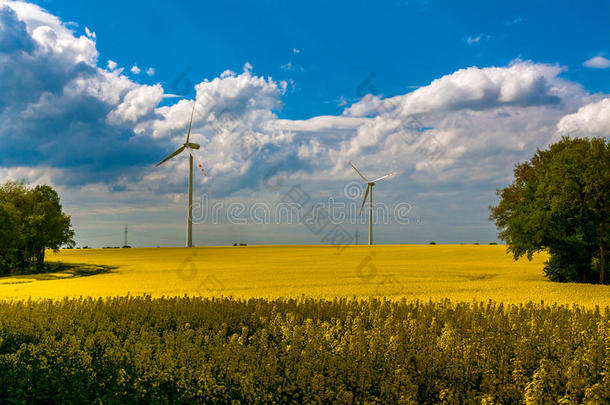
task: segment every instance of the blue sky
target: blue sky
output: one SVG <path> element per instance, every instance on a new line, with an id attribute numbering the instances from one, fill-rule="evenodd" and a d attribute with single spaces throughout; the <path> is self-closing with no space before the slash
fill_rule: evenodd
<path id="1" fill-rule="evenodd" d="M 538 1 L 497 2 L 493 1 L 462 2 L 442 1 L 305 1 L 291 2 L 263 1 L 189 2 L 179 6 L 172 2 L 154 1 L 143 3 L 110 0 L 101 7 L 94 3 L 63 1 L 39 2 L 65 21 L 74 21 L 95 31 L 101 60 L 111 59 L 124 66 L 154 67 L 157 73 L 153 78 L 140 78 L 144 83 L 160 82 L 171 91 L 174 80 L 191 67 L 188 77 L 191 82 L 218 76 L 226 69 L 239 70 L 245 62 L 250 62 L 260 74 L 280 80 L 294 79 L 296 88 L 285 97 L 281 117 L 302 119 L 325 114 L 339 114 L 342 110 L 334 100 L 363 96 L 359 86 L 374 72 L 373 86 L 377 92 L 387 96 L 402 94 L 458 69 L 471 66 L 502 66 L 517 58 L 547 63 L 558 63 L 570 68 L 563 76 L 582 83 L 591 92 L 610 92 L 610 83 L 607 73 L 582 69 L 583 61 L 600 54 L 608 56 L 610 9 L 610 2 Z M 292 70 L 281 69 L 290 62 Z"/>
<path id="2" fill-rule="evenodd" d="M 372 176 L 394 171 L 401 173 L 374 190 L 392 213 L 401 204 L 409 204 L 409 223 L 390 221 L 377 229 L 379 243 L 495 241 L 495 227 L 487 221 L 487 206 L 495 202 L 494 190 L 510 183 L 512 166 L 563 135 L 608 136 L 610 125 L 610 2 L 443 2 L 439 1 L 347 2 L 193 2 L 189 5 L 155 1 L 143 3 L 110 1 L 99 4 L 73 1 L 41 1 L 31 4 L 1 0 L 0 9 L 0 107 L 0 179 L 18 178 L 54 184 L 61 192 L 66 209 L 73 217 L 78 243 L 99 246 L 119 244 L 123 223 L 130 223 L 134 246 L 182 245 L 184 225 L 185 158 L 154 171 L 153 165 L 183 142 L 186 120 L 196 94 L 200 107 L 194 126 L 194 138 L 203 145 L 199 155 L 211 176 L 197 179 L 196 191 L 211 203 L 277 206 L 291 189 L 273 190 L 264 187 L 264 176 L 278 167 L 287 185 L 303 187 L 319 203 L 332 199 L 360 205 L 345 195 L 346 187 L 357 179 L 348 164 L 352 160 Z M 266 223 L 230 224 L 225 220 L 197 224 L 194 237 L 200 244 L 257 243 L 324 243 L 323 238 L 302 224 Z M 256 152 L 245 158 L 236 147 L 248 139 Z M 344 228 L 366 234 L 366 226 L 347 221 Z"/>

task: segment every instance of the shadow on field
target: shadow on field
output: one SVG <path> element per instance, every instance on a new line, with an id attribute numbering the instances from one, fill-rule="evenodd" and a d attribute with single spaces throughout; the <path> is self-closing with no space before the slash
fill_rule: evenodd
<path id="1" fill-rule="evenodd" d="M 0 277 L 0 285 L 29 283 L 34 281 L 57 280 L 91 276 L 99 274 L 109 273 L 118 268 L 118 266 L 97 265 L 84 263 L 72 263 L 50 262 L 45 264 L 46 267 L 44 272 L 37 273 L 17 274 L 7 275 Z"/>

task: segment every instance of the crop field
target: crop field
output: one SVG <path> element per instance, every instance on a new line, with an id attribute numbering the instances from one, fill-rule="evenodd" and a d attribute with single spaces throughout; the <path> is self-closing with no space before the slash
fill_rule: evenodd
<path id="1" fill-rule="evenodd" d="M 104 300 L 78 299 L 55 301 L 0 302 L 0 398 L 9 403 L 133 403 L 306 404 L 319 403 L 382 404 L 608 404 L 610 399 L 610 308 L 603 311 L 534 304 L 520 306 L 485 303 L 417 302 L 376 300 L 252 299 L 245 301 L 226 298 L 176 298 L 124 297 Z"/>
<path id="2" fill-rule="evenodd" d="M 515 262 L 502 245 L 379 245 L 375 246 L 351 246 L 341 250 L 333 246 L 254 246 L 230 247 L 108 249 L 64 250 L 56 254 L 48 253 L 48 260 L 89 266 L 80 266 L 91 271 L 17 276 L 0 278 L 0 298 L 5 300 L 74 297 L 102 297 L 131 295 L 172 296 L 221 296 L 239 298 L 286 298 L 303 296 L 328 299 L 337 297 L 352 298 L 386 297 L 392 299 L 424 300 L 483 301 L 491 300 L 514 304 L 543 301 L 549 304 L 577 304 L 588 308 L 610 306 L 610 286 L 549 282 L 541 273 L 545 256 L 536 256 L 533 261 L 521 260 Z M 98 275 L 94 266 L 102 266 Z"/>
<path id="3" fill-rule="evenodd" d="M 483 245 L 352 246 L 339 251 L 334 246 L 268 246 L 67 250 L 48 255 L 50 260 L 63 263 L 61 272 L 0 278 L 0 397 L 19 403 L 283 403 L 524 404 L 571 403 L 601 404 L 610 402 L 610 286 L 549 282 L 541 274 L 545 256 L 514 262 L 503 246 Z"/>

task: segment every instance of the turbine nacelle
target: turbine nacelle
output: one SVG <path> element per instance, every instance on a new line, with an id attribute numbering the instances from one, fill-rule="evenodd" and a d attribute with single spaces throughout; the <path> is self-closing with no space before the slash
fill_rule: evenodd
<path id="1" fill-rule="evenodd" d="M 194 111 L 195 107 L 195 102 L 194 102 L 187 134 L 186 141 L 183 145 L 156 165 L 155 167 L 157 167 L 181 153 L 185 150 L 189 153 L 192 159 L 196 162 L 197 166 L 206 177 L 207 175 L 202 164 L 197 157 L 194 151 L 200 149 L 200 145 L 195 143 L 189 142 L 190 138 L 191 131 Z"/>

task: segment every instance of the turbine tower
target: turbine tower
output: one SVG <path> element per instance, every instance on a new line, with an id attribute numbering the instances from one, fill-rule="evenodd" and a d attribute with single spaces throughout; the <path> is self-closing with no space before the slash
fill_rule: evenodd
<path id="1" fill-rule="evenodd" d="M 370 192 L 369 205 L 369 245 L 373 245 L 373 221 L 372 217 L 373 213 L 373 187 L 377 181 L 390 177 L 397 173 L 391 173 L 378 178 L 374 180 L 370 181 L 356 168 L 354 164 L 350 162 L 350 164 L 353 168 L 358 174 L 367 184 L 367 186 L 363 201 L 361 206 L 360 215 L 362 215 L 363 209 Z"/>
<path id="2" fill-rule="evenodd" d="M 157 167 L 181 153 L 185 150 L 189 153 L 189 165 L 188 188 L 188 202 L 187 223 L 186 246 L 191 247 L 193 246 L 192 239 L 192 205 L 193 198 L 192 194 L 193 186 L 193 167 L 194 159 L 197 163 L 198 167 L 204 175 L 207 175 L 201 163 L 197 157 L 194 151 L 200 148 L 199 144 L 189 142 L 190 138 L 193 116 L 196 103 L 196 99 L 193 102 L 193 107 L 190 119 L 186 140 L 186 142 L 179 148 L 156 165 L 155 167 Z"/>

